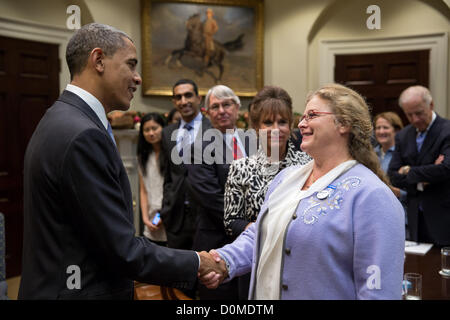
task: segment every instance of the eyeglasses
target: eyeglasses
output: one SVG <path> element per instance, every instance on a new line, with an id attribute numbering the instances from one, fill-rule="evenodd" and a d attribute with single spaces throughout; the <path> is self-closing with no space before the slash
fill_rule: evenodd
<path id="1" fill-rule="evenodd" d="M 319 115 L 324 114 L 335 114 L 331 112 L 325 112 L 313 111 L 309 111 L 300 118 L 300 122 L 304 120 L 307 122 L 308 122 L 313 119 L 319 117 Z"/>
<path id="2" fill-rule="evenodd" d="M 233 105 L 235 105 L 234 101 L 225 101 L 222 103 L 215 103 L 211 105 L 208 109 L 214 112 L 220 111 L 219 110 L 221 105 L 225 111 L 226 111 L 230 109 Z"/>

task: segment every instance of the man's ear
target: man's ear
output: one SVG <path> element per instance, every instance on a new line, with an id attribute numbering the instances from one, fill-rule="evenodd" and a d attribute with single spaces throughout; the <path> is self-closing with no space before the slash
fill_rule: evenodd
<path id="1" fill-rule="evenodd" d="M 89 61 L 91 64 L 95 69 L 97 71 L 100 73 L 103 73 L 105 68 L 104 63 L 105 56 L 104 53 L 101 48 L 94 48 L 91 52 L 89 57 Z"/>

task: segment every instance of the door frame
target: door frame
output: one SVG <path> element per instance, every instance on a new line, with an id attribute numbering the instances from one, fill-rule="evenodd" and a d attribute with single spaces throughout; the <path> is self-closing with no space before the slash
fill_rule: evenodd
<path id="1" fill-rule="evenodd" d="M 363 39 L 319 40 L 319 79 L 320 85 L 334 82 L 335 55 L 342 54 L 357 54 L 423 50 L 430 49 L 429 71 L 429 88 L 432 93 L 436 112 L 440 115 L 444 117 L 450 116 L 450 110 L 447 111 L 447 96 L 448 48 L 448 36 L 447 32 L 429 34 L 412 36 Z"/>
<path id="2" fill-rule="evenodd" d="M 59 82 L 59 91 L 62 92 L 70 81 L 70 74 L 66 63 L 65 62 L 65 53 L 67 45 L 71 37 L 74 33 L 74 30 L 70 30 L 62 27 L 52 26 L 23 20 L 11 19 L 0 17 L 0 36 L 2 36 L 19 39 L 55 44 L 59 44 L 58 53 L 60 63 Z"/>

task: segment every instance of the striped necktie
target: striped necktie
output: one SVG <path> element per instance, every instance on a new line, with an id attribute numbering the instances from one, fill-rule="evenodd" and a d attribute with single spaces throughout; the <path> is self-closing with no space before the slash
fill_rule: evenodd
<path id="1" fill-rule="evenodd" d="M 239 159 L 243 157 L 243 155 L 241 151 L 237 142 L 237 141 L 236 137 L 233 137 L 233 159 L 235 160 Z"/>

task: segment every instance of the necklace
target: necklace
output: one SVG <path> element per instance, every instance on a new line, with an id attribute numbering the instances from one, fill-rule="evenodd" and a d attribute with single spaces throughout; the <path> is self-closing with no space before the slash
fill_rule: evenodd
<path id="1" fill-rule="evenodd" d="M 305 183 L 302 189 L 309 189 L 309 187 L 315 183 L 316 179 L 314 177 L 314 172 L 312 171 L 310 176 L 307 181 L 311 180 L 313 180 L 308 183 Z"/>

